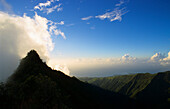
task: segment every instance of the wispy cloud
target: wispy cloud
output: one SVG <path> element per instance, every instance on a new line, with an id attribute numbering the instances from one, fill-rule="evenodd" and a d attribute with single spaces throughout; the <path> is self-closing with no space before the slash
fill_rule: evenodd
<path id="1" fill-rule="evenodd" d="M 122 15 L 126 14 L 128 11 L 127 12 L 126 8 L 118 9 L 120 8 L 115 8 L 113 11 L 109 12 L 107 12 L 101 15 L 95 16 L 95 18 L 98 18 L 102 20 L 107 19 L 109 19 L 111 22 L 117 20 L 121 21 L 122 19 Z"/>
<path id="2" fill-rule="evenodd" d="M 92 18 L 93 18 L 93 16 L 89 16 L 87 17 L 81 18 L 81 20 L 88 20 Z"/>
<path id="3" fill-rule="evenodd" d="M 63 4 L 57 4 L 59 5 L 54 5 L 56 6 L 49 8 L 47 8 L 43 11 L 46 12 L 48 14 L 53 12 L 53 10 L 54 12 L 56 8 L 59 13 L 60 10 L 61 12 L 63 8 L 59 7 Z"/>
<path id="4" fill-rule="evenodd" d="M 65 25 L 68 27 L 76 25 L 73 23 Z"/>
<path id="5" fill-rule="evenodd" d="M 56 10 L 58 11 L 58 12 L 63 10 L 62 6 L 61 8 L 62 4 L 60 3 L 54 6 L 51 6 L 53 2 L 54 4 L 55 0 L 49 0 L 44 3 L 40 3 L 34 7 L 34 10 L 39 10 L 44 12 L 45 13 L 49 14 Z M 56 0 L 58 1 L 60 0 Z"/>
<path id="6" fill-rule="evenodd" d="M 64 21 L 62 21 L 58 23 L 54 23 L 60 25 L 64 25 Z"/>
<path id="7" fill-rule="evenodd" d="M 50 25 L 49 30 L 50 34 L 55 34 L 56 36 L 61 35 L 65 40 L 66 38 L 66 37 L 64 33 L 64 31 L 63 33 L 60 29 L 59 30 L 55 24 L 51 26 Z"/>
<path id="8" fill-rule="evenodd" d="M 33 8 L 36 9 L 42 10 L 46 7 L 51 5 L 52 2 L 54 2 L 54 0 L 49 0 L 51 1 L 47 1 L 44 3 L 40 3 Z"/>
<path id="9" fill-rule="evenodd" d="M 125 3 L 125 0 L 120 0 L 118 4 L 114 5 L 116 6 L 113 10 L 109 9 L 110 10 L 105 13 L 100 15 L 92 16 L 90 16 L 82 18 L 80 19 L 83 20 L 88 20 L 92 18 L 98 18 L 102 20 L 107 19 L 108 19 L 112 22 L 117 20 L 120 21 L 122 20 L 122 16 L 126 14 L 128 11 L 126 8 L 127 7 L 121 7 L 121 5 Z"/>
<path id="10" fill-rule="evenodd" d="M 119 3 L 118 3 L 114 6 L 120 6 L 125 3 L 125 0 L 120 0 Z"/>

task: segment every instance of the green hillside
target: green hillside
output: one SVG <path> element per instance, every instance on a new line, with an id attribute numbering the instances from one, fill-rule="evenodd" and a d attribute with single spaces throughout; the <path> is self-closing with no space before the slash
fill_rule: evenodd
<path id="1" fill-rule="evenodd" d="M 155 108 L 160 109 L 168 109 L 166 108 L 170 107 L 170 71 L 166 71 L 168 72 L 162 72 L 154 74 L 144 73 L 137 74 L 131 75 L 126 75 L 109 77 L 99 78 L 79 78 L 80 80 L 85 81 L 92 84 L 108 90 L 122 94 L 126 95 L 142 103 L 147 107 L 155 109 Z M 154 108 L 149 106 L 151 106 L 151 104 L 155 106 Z"/>
<path id="2" fill-rule="evenodd" d="M 153 79 L 151 80 L 150 84 L 148 84 L 146 88 L 145 88 L 140 92 L 138 93 L 136 97 L 138 98 L 136 99 L 142 100 L 144 102 L 154 101 L 156 103 L 165 103 L 170 97 L 170 90 L 169 92 L 170 86 L 170 71 L 165 72 L 157 73 Z"/>
<path id="3" fill-rule="evenodd" d="M 100 87 L 111 91 L 120 93 L 126 95 L 127 95 L 132 98 L 136 98 L 136 95 L 143 90 L 149 85 L 150 85 L 153 80 L 159 75 L 160 75 L 160 73 L 154 74 L 144 73 L 140 73 L 138 74 L 127 75 L 117 76 L 110 77 L 98 78 L 79 78 L 80 80 L 85 81 L 89 83 L 93 84 Z M 165 77 L 167 78 L 161 78 L 164 79 L 169 83 L 170 79 L 169 77 Z M 169 74 L 169 72 L 165 72 L 162 74 Z"/>

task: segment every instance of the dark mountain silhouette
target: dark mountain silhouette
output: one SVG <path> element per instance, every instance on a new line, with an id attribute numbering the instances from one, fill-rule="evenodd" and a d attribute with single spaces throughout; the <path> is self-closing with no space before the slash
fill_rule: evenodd
<path id="1" fill-rule="evenodd" d="M 3 109 L 111 109 L 115 108 L 117 109 L 132 108 L 136 108 L 138 105 L 138 103 L 124 95 L 109 91 L 90 84 L 79 81 L 76 77 L 70 77 L 59 71 L 54 70 L 47 66 L 45 62 L 42 61 L 36 51 L 31 50 L 26 57 L 21 60 L 20 64 L 16 70 L 13 75 L 10 76 L 8 80 L 5 84 L 1 83 L 0 86 L 0 108 Z"/>

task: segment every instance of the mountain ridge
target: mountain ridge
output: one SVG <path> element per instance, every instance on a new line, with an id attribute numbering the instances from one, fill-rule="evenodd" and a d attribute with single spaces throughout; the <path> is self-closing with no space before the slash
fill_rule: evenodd
<path id="1" fill-rule="evenodd" d="M 26 57 L 21 60 L 20 64 L 16 70 L 9 78 L 6 84 L 0 86 L 1 90 L 4 94 L 0 96 L 1 105 L 3 105 L 1 107 L 17 109 L 19 108 L 24 109 L 43 109 L 41 108 L 47 109 L 51 108 L 58 109 L 67 109 L 71 108 L 76 109 L 88 109 L 86 108 L 92 109 L 96 108 L 101 109 L 105 108 L 109 109 L 114 108 L 122 109 L 126 107 L 132 108 L 136 105 L 135 101 L 121 94 L 116 93 L 102 89 L 96 86 L 86 83 L 82 82 L 76 78 L 74 77 L 70 77 L 59 71 L 54 70 L 47 66 L 45 62 L 42 62 L 42 61 L 39 56 L 35 50 L 31 50 L 27 55 Z M 6 100 L 4 103 L 4 98 Z M 5 103 L 8 103 L 8 105 L 6 104 Z M 5 90 L 7 91 L 2 91 Z"/>
<path id="2" fill-rule="evenodd" d="M 99 78 L 79 78 L 80 80 L 85 81 L 89 83 L 100 87 L 111 91 L 120 93 L 126 95 L 127 95 L 131 98 L 141 101 L 141 102 L 150 103 L 152 102 L 154 104 L 160 103 L 161 104 L 166 102 L 168 105 L 170 102 L 169 103 L 170 93 L 170 71 L 165 71 L 167 72 L 161 72 L 154 74 L 146 73 L 142 73 L 130 75 L 125 75 L 109 77 Z"/>

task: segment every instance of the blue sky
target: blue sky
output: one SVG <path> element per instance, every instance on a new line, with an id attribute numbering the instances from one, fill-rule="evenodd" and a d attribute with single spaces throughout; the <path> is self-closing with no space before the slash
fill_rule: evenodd
<path id="1" fill-rule="evenodd" d="M 53 43 L 55 43 L 54 49 L 50 53 L 51 56 L 57 58 L 108 58 L 120 58 L 126 54 L 138 58 L 150 58 L 157 53 L 161 53 L 167 57 L 170 50 L 170 32 L 169 28 L 170 22 L 170 1 L 168 0 L 53 0 L 0 0 L 2 4 L 0 6 L 0 11 L 21 16 L 23 16 L 24 13 L 31 18 L 33 18 L 36 12 L 38 15 L 54 22 L 59 22 L 64 21 L 64 25 L 57 25 L 57 28 L 62 31 L 65 35 L 67 39 L 65 39 L 59 35 L 52 34 L 51 36 Z M 103 19 L 95 16 L 105 15 L 104 14 L 115 11 L 115 9 L 120 10 L 122 9 L 123 11 L 119 13 L 120 18 L 111 21 L 111 18 L 107 18 Z M 37 6 L 41 3 L 47 3 L 47 1 L 53 1 L 50 5 L 44 8 L 44 10 L 35 9 L 35 6 Z M 44 11 L 47 8 L 51 8 L 60 4 L 62 4 L 52 12 L 48 13 Z M 84 20 L 81 18 L 89 18 L 90 19 Z M 4 2 L 9 6 L 4 6 Z M 61 10 L 57 11 L 58 8 L 61 8 Z M 112 17 L 115 18 L 115 16 Z"/>
<path id="2" fill-rule="evenodd" d="M 63 11 L 59 12 L 55 11 L 47 15 L 48 14 L 36 10 L 38 14 L 56 22 L 63 21 L 65 22 L 65 25 L 59 28 L 66 34 L 67 39 L 65 40 L 59 37 L 53 37 L 56 44 L 55 51 L 61 52 L 66 55 L 76 57 L 118 57 L 127 53 L 136 56 L 143 57 L 147 57 L 152 55 L 156 52 L 162 52 L 166 53 L 169 51 L 170 41 L 169 35 L 170 33 L 169 29 L 170 21 L 169 22 L 170 16 L 170 6 L 169 8 L 170 1 L 168 0 L 125 0 L 126 2 L 120 7 L 126 7 L 128 12 L 122 16 L 122 21 L 118 21 L 118 20 L 111 22 L 107 19 L 103 20 L 97 19 L 91 19 L 86 21 L 82 21 L 81 18 L 85 17 L 90 16 L 100 15 L 104 13 L 108 10 L 113 10 L 119 2 L 119 0 L 70 0 L 60 0 L 59 2 L 55 2 L 53 5 L 60 3 L 62 3 Z M 39 3 L 45 3 L 46 0 L 6 0 L 11 6 L 14 13 L 22 16 L 24 12 L 29 16 L 33 17 L 35 11 L 30 11 Z M 68 27 L 69 24 L 74 24 Z M 86 24 L 88 22 L 91 24 Z"/>

